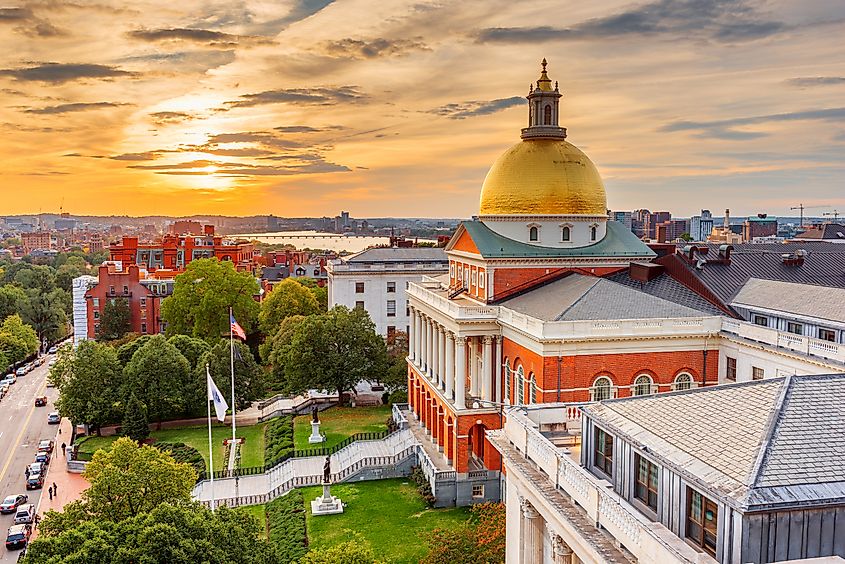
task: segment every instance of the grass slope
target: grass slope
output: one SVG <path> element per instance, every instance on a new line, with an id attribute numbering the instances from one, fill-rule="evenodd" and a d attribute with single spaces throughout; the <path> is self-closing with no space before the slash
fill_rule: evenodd
<path id="1" fill-rule="evenodd" d="M 311 434 L 310 415 L 297 416 L 294 420 L 294 440 L 295 448 L 300 450 L 318 447 L 331 447 L 356 433 L 371 432 L 378 432 L 386 430 L 386 421 L 391 412 L 391 406 L 376 406 L 372 407 L 333 407 L 319 414 L 321 424 L 320 431 L 328 438 L 324 444 L 308 444 L 308 438 Z"/>

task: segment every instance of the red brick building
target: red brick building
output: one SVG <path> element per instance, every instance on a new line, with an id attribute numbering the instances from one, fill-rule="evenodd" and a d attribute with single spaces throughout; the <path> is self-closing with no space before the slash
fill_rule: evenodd
<path id="1" fill-rule="evenodd" d="M 98 338 L 100 331 L 100 321 L 104 306 L 108 301 L 121 298 L 127 300 L 131 314 L 130 331 L 141 334 L 155 334 L 164 332 L 160 315 L 161 301 L 172 293 L 173 279 L 159 279 L 149 276 L 136 265 L 124 266 L 121 270 L 114 263 L 107 263 L 100 266 L 98 272 L 98 282 L 85 293 L 89 339 Z"/>
<path id="2" fill-rule="evenodd" d="M 51 239 L 52 241 L 52 234 L 48 231 L 36 231 L 34 232 L 28 232 L 21 233 L 21 238 L 24 255 L 29 255 L 35 250 L 48 250 L 52 248 Z"/>

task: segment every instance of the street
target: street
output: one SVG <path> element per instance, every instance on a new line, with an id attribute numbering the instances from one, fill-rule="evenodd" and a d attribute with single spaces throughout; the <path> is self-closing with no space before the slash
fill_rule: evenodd
<path id="1" fill-rule="evenodd" d="M 0 402 L 0 499 L 13 494 L 28 494 L 30 502 L 38 506 L 42 493 L 47 496 L 46 487 L 51 476 L 48 472 L 44 490 L 25 490 L 25 467 L 34 461 L 37 445 L 40 440 L 46 438 L 55 439 L 58 426 L 47 424 L 47 414 L 55 409 L 53 403 L 58 394 L 55 388 L 46 388 L 46 378 L 49 370 L 46 362 L 26 375 L 18 377 L 17 382 L 11 386 L 9 392 Z M 0 515 L 0 529 L 4 542 L 7 530 L 14 523 L 14 514 Z M 19 550 L 9 551 L 4 548 L 0 552 L 0 562 L 17 562 Z M 50 466 L 62 465 L 60 445 L 62 441 L 58 439 Z M 34 407 L 34 399 L 40 395 L 47 395 L 48 403 L 46 407 Z"/>

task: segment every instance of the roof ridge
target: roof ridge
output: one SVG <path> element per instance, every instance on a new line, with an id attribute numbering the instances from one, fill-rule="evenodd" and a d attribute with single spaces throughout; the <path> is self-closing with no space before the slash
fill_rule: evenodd
<path id="1" fill-rule="evenodd" d="M 629 291 L 636 292 L 651 299 L 655 299 L 668 304 L 688 310 L 701 316 L 705 316 L 712 315 L 668 299 L 645 291 L 641 289 L 611 280 L 607 277 L 602 277 L 599 279 L 611 284 L 612 284 L 624 289 L 624 291 Z"/>
<path id="2" fill-rule="evenodd" d="M 763 440 L 760 445 L 760 449 L 751 472 L 749 476 L 750 480 L 749 488 L 752 489 L 757 487 L 762 475 L 764 469 L 767 464 L 773 440 L 783 418 L 784 412 L 793 387 L 793 375 L 786 375 L 783 382 L 782 389 L 775 403 L 775 408 L 770 414 Z"/>

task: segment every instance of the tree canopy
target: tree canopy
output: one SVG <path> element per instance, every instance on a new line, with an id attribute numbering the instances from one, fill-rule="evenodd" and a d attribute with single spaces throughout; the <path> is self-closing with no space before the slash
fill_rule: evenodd
<path id="1" fill-rule="evenodd" d="M 5 318 L 0 328 L 0 351 L 2 351 L 8 362 L 12 363 L 21 361 L 38 351 L 40 342 L 33 328 L 23 322 L 20 316 L 16 315 L 12 315 Z"/>
<path id="2" fill-rule="evenodd" d="M 154 335 L 136 351 L 124 369 L 124 397 L 134 392 L 147 409 L 149 419 L 160 423 L 166 419 L 180 415 L 185 407 L 186 391 L 192 389 L 193 384 L 190 378 L 190 364 L 177 348 L 171 344 L 161 335 Z"/>
<path id="3" fill-rule="evenodd" d="M 427 542 L 430 548 L 429 554 L 421 561 L 425 564 L 499 564 L 505 561 L 505 511 L 504 504 L 496 503 L 475 504 L 470 510 L 472 516 L 468 522 L 446 529 L 436 529 L 428 534 Z"/>
<path id="4" fill-rule="evenodd" d="M 237 409 L 243 409 L 249 406 L 251 402 L 264 396 L 266 388 L 263 371 L 256 361 L 248 346 L 235 339 L 234 344 L 236 351 L 234 364 L 235 374 L 235 396 Z M 200 358 L 194 370 L 194 381 L 197 387 L 195 392 L 196 404 L 205 409 L 206 387 L 206 364 L 208 364 L 210 373 L 217 386 L 228 398 L 231 385 L 231 354 L 228 340 L 221 340 Z M 232 402 L 227 398 L 228 403 Z"/>
<path id="5" fill-rule="evenodd" d="M 383 376 L 387 365 L 387 352 L 384 340 L 375 331 L 375 327 L 365 310 L 358 308 L 351 310 L 343 306 L 336 306 L 325 314 L 307 317 L 296 327 L 290 343 L 284 350 L 283 366 L 286 383 L 290 392 L 299 393 L 311 388 L 337 390 L 339 394 L 352 389 L 359 381 Z"/>
<path id="6" fill-rule="evenodd" d="M 96 431 L 102 426 L 115 420 L 121 398 L 123 379 L 116 351 L 110 346 L 89 340 L 81 341 L 76 351 L 62 351 L 56 364 L 51 371 L 50 379 L 59 389 L 60 394 L 55 406 L 61 415 L 70 419 L 75 423 L 83 423 L 91 425 Z"/>
<path id="7" fill-rule="evenodd" d="M 196 367 L 200 357 L 211 349 L 209 343 L 201 339 L 184 335 L 174 335 L 168 339 L 168 342 L 177 348 L 188 361 L 192 369 Z"/>
<path id="8" fill-rule="evenodd" d="M 254 328 L 260 307 L 253 297 L 259 293 L 259 284 L 250 272 L 238 272 L 230 261 L 219 261 L 215 259 L 199 259 L 191 261 L 184 272 L 175 278 L 173 294 L 162 302 L 161 311 L 162 318 L 167 324 L 167 335 L 184 334 L 209 340 L 215 340 L 229 332 L 229 308 L 233 308 L 234 316 L 245 331 L 250 332 Z"/>
<path id="9" fill-rule="evenodd" d="M 117 298 L 107 299 L 102 309 L 100 320 L 100 331 L 99 340 L 109 340 L 107 341 L 120 339 L 131 331 L 131 313 L 128 300 L 122 296 Z"/>
<path id="10" fill-rule="evenodd" d="M 319 305 L 312 291 L 293 279 L 288 278 L 275 285 L 275 286 L 268 296 L 264 298 L 259 315 L 259 327 L 265 335 L 274 335 L 278 330 L 283 320 L 294 315 L 306 316 L 319 313 Z"/>

